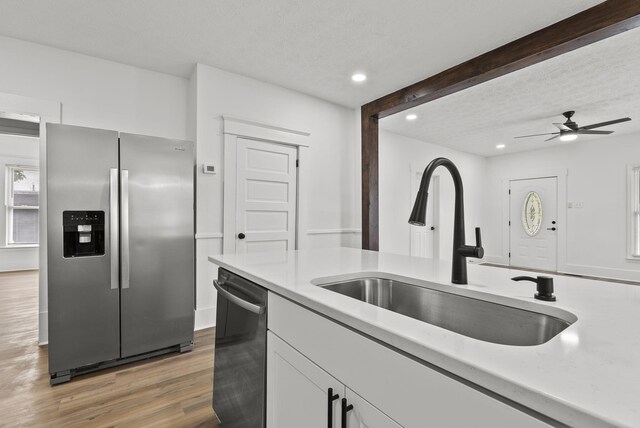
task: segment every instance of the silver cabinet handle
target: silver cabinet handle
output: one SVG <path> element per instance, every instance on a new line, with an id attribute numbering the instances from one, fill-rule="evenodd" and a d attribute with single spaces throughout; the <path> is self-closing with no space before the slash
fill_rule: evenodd
<path id="1" fill-rule="evenodd" d="M 130 282 L 130 268 L 129 233 L 129 199 L 128 186 L 129 170 L 121 170 L 121 223 L 121 264 L 122 286 L 123 290 L 129 288 Z"/>
<path id="2" fill-rule="evenodd" d="M 226 290 L 222 288 L 220 283 L 214 279 L 213 284 L 217 291 L 228 300 L 233 303 L 242 308 L 258 315 L 262 314 L 265 310 L 265 306 L 256 305 L 248 302 L 232 294 Z"/>
<path id="3" fill-rule="evenodd" d="M 119 233 L 118 212 L 118 168 L 110 168 L 110 211 L 109 215 L 110 221 L 110 274 L 111 278 L 110 285 L 111 283 L 110 289 L 119 289 L 119 252 L 118 237 Z"/>

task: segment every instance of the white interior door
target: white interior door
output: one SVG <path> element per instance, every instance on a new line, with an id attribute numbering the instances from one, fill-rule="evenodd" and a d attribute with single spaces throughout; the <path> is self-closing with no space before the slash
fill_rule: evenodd
<path id="1" fill-rule="evenodd" d="M 557 177 L 552 177 L 510 181 L 510 266 L 553 271 L 557 271 L 557 230 L 559 226 L 557 222 Z"/>
<path id="2" fill-rule="evenodd" d="M 417 226 L 409 225 L 410 229 L 410 256 L 439 259 L 438 236 L 439 238 L 438 223 L 439 181 L 439 176 L 433 176 L 428 190 L 429 196 L 426 212 L 426 226 Z M 412 210 L 422 177 L 423 171 L 412 170 L 411 194 L 409 212 Z"/>
<path id="3" fill-rule="evenodd" d="M 259 141 L 237 138 L 236 227 L 236 253 L 285 251 L 295 249 L 296 201 L 297 188 L 296 157 L 297 151 L 294 147 Z"/>

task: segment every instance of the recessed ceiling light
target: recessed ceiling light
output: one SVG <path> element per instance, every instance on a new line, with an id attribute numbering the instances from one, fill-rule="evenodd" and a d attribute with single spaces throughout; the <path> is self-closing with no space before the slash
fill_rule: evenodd
<path id="1" fill-rule="evenodd" d="M 367 78 L 368 77 L 364 74 L 360 73 L 355 73 L 357 74 L 353 74 L 352 77 L 351 77 L 354 82 L 362 82 L 366 80 Z"/>
<path id="2" fill-rule="evenodd" d="M 411 121 L 417 119 L 417 115 L 415 114 L 408 114 L 406 117 L 406 119 Z"/>
<path id="3" fill-rule="evenodd" d="M 497 147 L 495 148 L 499 149 L 503 149 L 505 148 L 505 144 L 499 144 L 495 146 Z"/>
<path id="4" fill-rule="evenodd" d="M 574 133 L 565 133 L 559 137 L 561 141 L 566 142 L 573 141 L 577 139 L 578 137 L 578 135 Z"/>

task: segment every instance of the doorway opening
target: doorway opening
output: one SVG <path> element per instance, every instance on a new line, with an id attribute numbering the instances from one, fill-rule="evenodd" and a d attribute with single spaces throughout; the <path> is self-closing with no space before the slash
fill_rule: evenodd
<path id="1" fill-rule="evenodd" d="M 15 323 L 16 328 L 25 332 L 25 325 L 34 325 L 29 331 L 41 346 L 48 343 L 46 224 L 46 123 L 60 123 L 61 103 L 0 92 L 0 190 L 2 194 L 0 212 L 0 281 L 3 285 L 1 304 L 0 312 L 8 316 L 8 321 Z M 6 290 L 15 290 L 18 301 L 12 301 Z M 13 326 L 3 324 L 3 331 L 10 332 Z M 12 340 L 4 341 L 8 343 L 16 343 Z"/>
<path id="2" fill-rule="evenodd" d="M 12 343 L 21 346 L 32 346 L 38 334 L 38 288 L 40 173 L 39 167 L 40 157 L 40 117 L 36 115 L 0 110 L 0 189 L 2 205 L 0 212 L 0 297 L 0 325 L 2 325 L 2 343 Z"/>

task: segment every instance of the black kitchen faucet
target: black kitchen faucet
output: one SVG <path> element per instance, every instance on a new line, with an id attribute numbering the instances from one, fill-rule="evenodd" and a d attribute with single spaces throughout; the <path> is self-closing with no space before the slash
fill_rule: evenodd
<path id="1" fill-rule="evenodd" d="M 463 183 L 459 171 L 453 162 L 449 159 L 440 157 L 435 159 L 428 165 L 424 171 L 419 189 L 409 221 L 410 224 L 418 226 L 425 226 L 426 209 L 428 197 L 428 190 L 430 181 L 434 171 L 437 167 L 442 166 L 446 168 L 451 174 L 454 182 L 455 194 L 454 221 L 452 265 L 452 283 L 459 284 L 467 284 L 467 272 L 466 257 L 482 258 L 484 254 L 481 242 L 481 232 L 479 227 L 475 228 L 476 240 L 476 245 L 472 246 L 466 245 L 464 219 Z"/>

